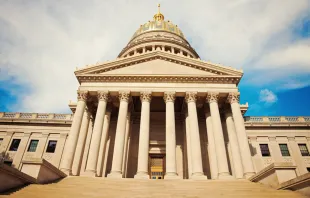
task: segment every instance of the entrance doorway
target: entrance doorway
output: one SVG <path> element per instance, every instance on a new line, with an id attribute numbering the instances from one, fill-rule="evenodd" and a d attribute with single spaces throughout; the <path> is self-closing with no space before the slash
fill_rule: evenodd
<path id="1" fill-rule="evenodd" d="M 150 155 L 149 165 L 150 179 L 164 179 L 165 167 L 164 168 L 165 162 L 165 156 L 163 155 Z"/>

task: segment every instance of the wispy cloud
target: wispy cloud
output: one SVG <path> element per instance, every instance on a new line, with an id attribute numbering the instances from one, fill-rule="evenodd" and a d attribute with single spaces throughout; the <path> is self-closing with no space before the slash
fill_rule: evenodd
<path id="1" fill-rule="evenodd" d="M 276 95 L 271 91 L 267 89 L 264 89 L 260 91 L 260 97 L 259 99 L 260 101 L 265 103 L 266 104 L 272 104 L 276 102 L 277 102 L 278 99 Z"/>
<path id="2" fill-rule="evenodd" d="M 1 66 L 0 81 L 9 84 L 17 84 L 25 87 L 27 91 L 16 94 L 18 103 L 14 108 L 19 111 L 58 112 L 68 111 L 67 104 L 70 99 L 75 100 L 78 84 L 73 73 L 75 68 L 101 61 L 114 59 L 129 40 L 132 35 L 139 26 L 151 19 L 156 10 L 156 2 L 137 0 L 132 2 L 117 0 L 92 0 L 84 1 L 80 0 L 54 1 L 17 0 L 13 1 L 0 0 L 0 68 Z M 291 75 L 310 74 L 309 67 L 309 39 L 296 37 L 294 33 L 295 24 L 305 18 L 310 9 L 308 0 L 289 1 L 277 0 L 240 0 L 236 1 L 226 0 L 198 0 L 194 1 L 176 0 L 160 1 L 165 18 L 172 21 L 179 26 L 203 59 L 243 69 L 249 73 L 253 72 L 253 76 L 248 82 L 254 85 L 258 85 L 271 83 L 276 86 L 283 78 L 290 78 Z M 295 78 L 293 82 L 299 82 Z M 263 74 L 264 80 L 260 79 Z"/>

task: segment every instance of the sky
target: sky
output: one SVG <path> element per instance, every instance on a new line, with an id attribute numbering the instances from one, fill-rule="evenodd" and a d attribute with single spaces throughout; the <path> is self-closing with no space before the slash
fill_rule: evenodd
<path id="1" fill-rule="evenodd" d="M 0 112 L 6 111 L 15 112 L 35 112 L 70 113 L 68 106 L 69 100 L 76 101 L 76 91 L 79 85 L 73 73 L 77 67 L 81 68 L 89 64 L 115 59 L 118 54 L 126 44 L 139 26 L 150 20 L 157 11 L 157 3 L 161 3 L 161 10 L 166 20 L 170 20 L 182 30 L 187 39 L 196 50 L 202 59 L 243 70 L 244 75 L 239 85 L 239 89 L 241 93 L 241 104 L 249 102 L 249 109 L 246 115 L 253 116 L 310 116 L 310 0 L 168 0 L 64 0 L 0 0 Z"/>

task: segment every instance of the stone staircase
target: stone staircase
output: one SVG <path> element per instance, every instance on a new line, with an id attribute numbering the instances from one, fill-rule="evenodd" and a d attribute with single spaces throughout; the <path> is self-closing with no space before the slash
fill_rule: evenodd
<path id="1" fill-rule="evenodd" d="M 300 198 L 304 196 L 296 192 L 280 190 L 276 190 L 257 183 L 253 183 L 246 180 L 220 181 L 210 181 L 174 180 L 147 180 L 125 179 L 119 180 L 103 178 L 77 177 L 68 177 L 56 183 L 41 185 L 30 185 L 8 195 L 0 195 L 0 198 L 6 197 L 29 198 L 70 198 L 84 198 L 99 197 L 120 198 L 145 197 L 149 198 L 158 197 L 162 198 L 171 197 L 179 197 L 190 198 L 203 197 L 222 198 L 226 197 L 233 198 L 247 197 L 256 198 L 278 198 Z"/>

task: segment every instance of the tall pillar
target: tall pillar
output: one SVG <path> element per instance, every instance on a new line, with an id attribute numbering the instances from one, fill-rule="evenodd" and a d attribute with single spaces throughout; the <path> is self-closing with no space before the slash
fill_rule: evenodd
<path id="1" fill-rule="evenodd" d="M 72 175 L 79 175 L 82 159 L 87 133 L 89 127 L 89 123 L 90 117 L 88 113 L 88 110 L 85 110 L 83 115 L 82 124 L 81 126 L 77 144 L 73 162 L 72 169 Z"/>
<path id="2" fill-rule="evenodd" d="M 241 158 L 239 145 L 236 133 L 235 128 L 234 120 L 233 120 L 231 112 L 227 112 L 226 110 L 225 115 L 227 129 L 228 137 L 230 144 L 231 151 L 233 164 L 234 166 L 235 177 L 238 179 L 242 179 L 244 175 L 243 169 L 242 162 Z"/>
<path id="3" fill-rule="evenodd" d="M 106 91 L 101 91 L 103 92 L 98 92 L 98 101 L 99 101 L 97 109 L 95 121 L 93 129 L 93 132 L 90 145 L 89 154 L 86 167 L 86 174 L 90 176 L 96 176 L 97 164 L 99 151 L 103 125 L 106 108 L 109 97 L 109 93 Z"/>
<path id="4" fill-rule="evenodd" d="M 185 118 L 186 140 L 186 144 L 187 160 L 188 177 L 189 180 L 191 178 L 192 174 L 192 164 L 191 153 L 191 149 L 190 132 L 190 121 L 188 113 L 186 113 Z"/>
<path id="5" fill-rule="evenodd" d="M 97 168 L 97 176 L 101 177 L 103 174 L 103 169 L 105 153 L 107 140 L 109 129 L 110 124 L 111 110 L 107 110 L 105 116 L 104 115 L 104 120 L 101 139 L 100 146 L 100 148 L 98 157 Z"/>
<path id="6" fill-rule="evenodd" d="M 124 147 L 123 156 L 122 173 L 124 178 L 126 178 L 126 172 L 128 161 L 127 162 L 128 158 L 127 158 L 129 151 L 129 136 L 131 125 L 131 112 L 129 111 L 127 115 L 126 124 L 125 140 Z"/>
<path id="7" fill-rule="evenodd" d="M 150 120 L 150 105 L 152 94 L 151 92 L 142 92 L 140 98 L 142 103 L 141 114 L 140 124 L 139 141 L 138 162 L 137 174 L 136 174 L 134 178 L 143 179 L 149 179 L 148 170 L 149 147 L 149 140 Z"/>
<path id="8" fill-rule="evenodd" d="M 225 179 L 232 178 L 229 173 L 228 164 L 225 146 L 223 133 L 221 121 L 219 112 L 218 101 L 219 94 L 217 93 L 208 93 L 207 98 L 207 102 L 209 103 L 213 129 L 215 145 L 216 153 L 218 168 L 218 175 L 219 179 Z"/>
<path id="9" fill-rule="evenodd" d="M 176 144 L 175 123 L 175 115 L 174 106 L 175 96 L 175 92 L 165 92 L 164 94 L 164 98 L 166 105 L 166 168 L 165 179 L 180 179 L 177 175 L 176 164 Z"/>
<path id="10" fill-rule="evenodd" d="M 237 135 L 240 148 L 242 161 L 244 172 L 245 179 L 246 178 L 248 178 L 255 174 L 249 145 L 248 140 L 246 133 L 244 124 L 244 120 L 240 109 L 239 100 L 239 93 L 229 93 L 227 100 L 231 105 L 231 108 L 235 125 L 236 133 Z"/>
<path id="11" fill-rule="evenodd" d="M 212 123 L 212 119 L 209 108 L 206 108 L 206 125 L 207 129 L 208 145 L 208 152 L 210 167 L 211 178 L 214 179 L 218 179 L 218 165 L 217 161 L 215 144 L 213 127 Z"/>
<path id="12" fill-rule="evenodd" d="M 88 95 L 88 91 L 78 91 L 78 100 L 75 114 L 74 115 L 72 124 L 70 129 L 69 136 L 66 142 L 64 151 L 60 167 L 61 170 L 68 175 L 72 174 L 71 171 L 74 156 L 80 130 L 83 116 L 85 110 L 87 97 Z"/>
<path id="13" fill-rule="evenodd" d="M 185 96 L 186 103 L 187 101 L 190 128 L 190 132 L 191 152 L 191 156 L 192 174 L 191 178 L 194 179 L 206 179 L 206 178 L 203 173 L 202 162 L 201 148 L 200 141 L 199 130 L 197 113 L 196 104 L 197 96 L 197 92 L 186 92 L 186 98 Z"/>
<path id="14" fill-rule="evenodd" d="M 130 92 L 128 91 L 123 91 L 119 93 L 119 98 L 120 102 L 118 118 L 116 130 L 115 140 L 113 156 L 111 173 L 107 175 L 109 176 L 107 177 L 118 178 L 122 178 L 122 164 L 124 147 L 125 135 L 126 125 L 126 121 L 128 109 L 128 105 L 130 96 Z"/>

